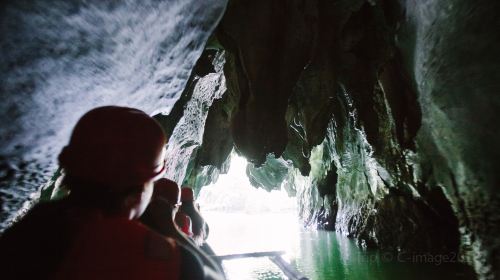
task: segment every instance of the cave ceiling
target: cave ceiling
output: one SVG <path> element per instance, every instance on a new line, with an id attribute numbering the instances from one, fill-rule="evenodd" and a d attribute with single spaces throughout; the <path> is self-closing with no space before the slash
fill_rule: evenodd
<path id="1" fill-rule="evenodd" d="M 245 174 L 254 186 L 270 190 L 283 187 L 297 198 L 301 218 L 305 224 L 340 232 L 357 240 L 361 246 L 393 250 L 442 253 L 459 252 L 482 279 L 494 279 L 500 275 L 499 224 L 500 199 L 496 190 L 500 181 L 498 169 L 500 134 L 496 128 L 499 107 L 500 20 L 496 13 L 500 8 L 496 1 L 407 1 L 385 0 L 371 1 L 236 0 L 199 2 L 191 1 L 129 1 L 122 4 L 56 1 L 51 3 L 21 1 L 1 7 L 1 111 L 0 144 L 2 226 L 49 179 L 56 169 L 56 154 L 66 142 L 72 126 L 85 111 L 96 106 L 112 104 L 136 107 L 154 115 L 170 137 L 167 149 L 170 160 L 166 174 L 180 184 L 187 184 L 197 189 L 216 181 L 220 174 L 227 172 L 233 151 L 249 161 Z"/>

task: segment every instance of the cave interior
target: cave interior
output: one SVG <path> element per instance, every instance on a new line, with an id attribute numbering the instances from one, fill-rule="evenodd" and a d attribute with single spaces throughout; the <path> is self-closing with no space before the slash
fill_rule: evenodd
<path id="1" fill-rule="evenodd" d="M 56 1 L 54 5 L 25 1 L 2 5 L 0 71 L 1 117 L 0 184 L 1 228 L 5 228 L 21 213 L 37 202 L 55 198 L 61 171 L 57 167 L 57 154 L 66 142 L 73 125 L 84 112 L 96 106 L 111 104 L 137 107 L 153 115 L 169 136 L 167 177 L 194 188 L 196 193 L 229 171 L 231 153 L 247 158 L 246 174 L 254 187 L 269 191 L 283 188 L 297 200 L 299 217 L 306 227 L 338 232 L 354 240 L 361 248 L 418 253 L 459 254 L 480 279 L 498 279 L 500 272 L 500 197 L 497 191 L 499 183 L 500 134 L 498 128 L 500 101 L 500 36 L 499 1 L 433 1 L 362 0 L 348 1 L 261 0 L 247 1 L 230 0 L 201 4 L 196 1 L 172 4 L 152 1 L 105 4 Z"/>

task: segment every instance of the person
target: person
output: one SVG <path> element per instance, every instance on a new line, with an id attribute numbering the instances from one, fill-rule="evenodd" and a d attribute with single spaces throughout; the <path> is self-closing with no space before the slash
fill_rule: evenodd
<path id="1" fill-rule="evenodd" d="M 205 279 L 204 267 L 196 255 L 173 240 L 159 235 L 136 221 L 144 211 L 150 200 L 153 190 L 153 182 L 164 174 L 166 166 L 165 154 L 166 136 L 157 122 L 140 110 L 125 107 L 107 106 L 90 110 L 77 122 L 68 144 L 59 155 L 59 162 L 65 173 L 62 184 L 68 189 L 69 194 L 62 199 L 37 204 L 23 217 L 4 232 L 0 239 L 0 269 L 3 279 Z"/>
<path id="2" fill-rule="evenodd" d="M 192 224 L 193 238 L 195 242 L 206 254 L 211 255 L 215 255 L 215 254 L 211 247 L 205 242 L 208 237 L 209 231 L 209 227 L 204 219 L 201 214 L 199 205 L 195 202 L 194 198 L 194 194 L 192 188 L 188 187 L 183 187 L 181 191 L 181 198 L 182 204 L 180 208 L 179 212 L 188 215 L 192 220 Z"/>
<path id="3" fill-rule="evenodd" d="M 202 246 L 205 241 L 208 237 L 208 226 L 205 221 L 201 214 L 197 205 L 194 200 L 194 194 L 192 189 L 188 187 L 183 187 L 181 191 L 181 198 L 182 204 L 179 212 L 184 214 L 190 217 L 192 221 L 192 226 L 193 238 L 198 246 Z"/>
<path id="4" fill-rule="evenodd" d="M 205 266 L 211 268 L 213 272 L 223 276 L 223 271 L 219 265 L 196 246 L 192 240 L 182 233 L 174 220 L 178 213 L 179 206 L 181 205 L 180 196 L 180 189 L 174 181 L 165 178 L 161 178 L 155 183 L 153 196 L 151 201 L 144 214 L 141 218 L 141 222 L 164 236 L 171 237 L 197 254 L 203 262 Z M 184 215 L 184 217 L 190 220 L 189 216 Z"/>
<path id="5" fill-rule="evenodd" d="M 179 228 L 181 232 L 182 232 L 188 237 L 192 239 L 193 235 L 192 228 L 192 221 L 190 217 L 181 212 L 177 212 L 177 214 L 175 216 L 175 222 Z"/>

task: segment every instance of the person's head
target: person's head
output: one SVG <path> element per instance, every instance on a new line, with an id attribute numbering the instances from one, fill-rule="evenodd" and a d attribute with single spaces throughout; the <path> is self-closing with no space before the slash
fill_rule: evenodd
<path id="1" fill-rule="evenodd" d="M 194 195 L 193 190 L 189 187 L 184 186 L 181 191 L 181 201 L 184 203 L 190 203 L 194 202 Z"/>
<path id="2" fill-rule="evenodd" d="M 195 202 L 193 189 L 187 186 L 183 186 L 181 190 L 181 200 L 182 204 L 181 211 L 188 212 L 190 216 L 192 212 L 195 211 L 195 212 L 199 210 L 199 205 Z"/>
<path id="3" fill-rule="evenodd" d="M 126 212 L 130 218 L 137 218 L 142 214 L 150 200 L 153 190 L 153 181 L 162 176 L 165 170 L 165 153 L 166 137 L 161 127 L 155 120 L 145 113 L 139 110 L 125 107 L 107 106 L 94 109 L 85 114 L 77 123 L 74 129 L 69 143 L 62 151 L 59 156 L 59 162 L 65 173 L 64 185 L 69 189 L 71 197 L 76 197 L 84 204 L 101 208 L 109 212 Z"/>
<path id="4" fill-rule="evenodd" d="M 153 199 L 162 201 L 169 206 L 172 212 L 174 216 L 178 209 L 181 204 L 181 196 L 180 189 L 176 182 L 173 181 L 166 178 L 162 178 L 155 182 L 154 187 Z"/>
<path id="5" fill-rule="evenodd" d="M 181 212 L 187 215 L 191 218 L 192 222 L 192 227 L 193 237 L 197 243 L 201 245 L 206 236 L 205 231 L 205 222 L 199 211 L 199 206 L 195 203 L 193 189 L 189 187 L 184 186 L 181 191 L 181 197 L 182 205 L 180 209 Z"/>

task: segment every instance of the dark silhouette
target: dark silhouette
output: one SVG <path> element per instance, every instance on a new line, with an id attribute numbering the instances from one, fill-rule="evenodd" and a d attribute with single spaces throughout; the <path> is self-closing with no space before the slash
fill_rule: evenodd
<path id="1" fill-rule="evenodd" d="M 200 209 L 199 205 L 195 202 L 194 198 L 194 194 L 192 189 L 188 187 L 183 187 L 181 191 L 181 198 L 182 204 L 180 208 L 180 212 L 186 214 L 191 218 L 192 222 L 193 239 L 194 239 L 196 244 L 208 255 L 216 255 L 212 249 L 205 241 L 208 237 L 209 233 L 209 227 L 200 213 Z"/>
<path id="2" fill-rule="evenodd" d="M 208 237 L 208 226 L 199 211 L 199 207 L 194 200 L 194 196 L 192 188 L 187 187 L 183 187 L 181 191 L 181 198 L 182 204 L 180 208 L 180 212 L 185 214 L 189 216 L 192 220 L 192 224 L 193 238 L 198 246 L 202 246 L 204 242 Z"/>
<path id="3" fill-rule="evenodd" d="M 142 111 L 129 108 L 109 106 L 94 109 L 84 115 L 76 124 L 69 143 L 59 155 L 59 161 L 66 174 L 62 184 L 70 191 L 68 196 L 59 200 L 36 205 L 20 220 L 4 232 L 0 239 L 0 270 L 4 279 L 205 279 L 204 267 L 196 255 L 173 240 L 162 236 L 135 221 L 143 213 L 149 202 L 153 191 L 153 181 L 164 174 L 166 138 L 159 124 Z"/>
<path id="4" fill-rule="evenodd" d="M 152 229 L 165 236 L 173 238 L 181 244 L 195 252 L 199 258 L 203 261 L 204 265 L 211 268 L 220 275 L 223 275 L 221 267 L 198 247 L 191 238 L 187 237 L 179 228 L 174 219 L 178 213 L 179 206 L 181 206 L 180 197 L 180 189 L 175 182 L 165 178 L 162 178 L 156 182 L 152 200 L 141 219 L 143 223 Z M 184 215 L 188 219 L 190 218 Z"/>

